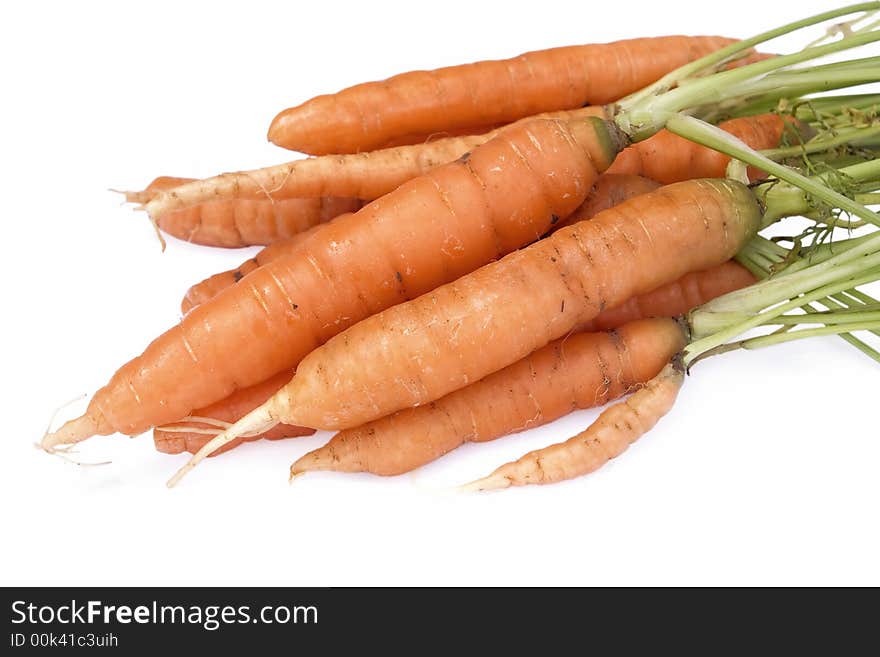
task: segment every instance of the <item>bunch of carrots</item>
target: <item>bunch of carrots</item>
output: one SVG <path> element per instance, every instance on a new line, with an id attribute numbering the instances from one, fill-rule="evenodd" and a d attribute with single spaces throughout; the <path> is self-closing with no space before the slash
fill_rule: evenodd
<path id="1" fill-rule="evenodd" d="M 508 463 L 467 490 L 556 482 L 590 472 L 619 454 L 670 410 L 690 366 L 708 355 L 834 333 L 877 361 L 880 355 L 853 332 L 880 331 L 880 306 L 858 287 L 880 277 L 880 237 L 871 232 L 829 242 L 832 236 L 880 225 L 880 218 L 869 209 L 880 186 L 878 98 L 870 95 L 814 97 L 814 93 L 880 80 L 878 57 L 815 65 L 812 60 L 879 41 L 880 31 L 864 19 L 880 7 L 874 2 L 828 11 L 741 41 L 718 37 L 671 36 L 549 49 L 515 57 L 403 74 L 312 99 L 278 114 L 268 130 L 271 142 L 309 156 L 278 165 L 199 180 L 162 176 L 126 198 L 145 209 L 158 231 L 216 248 L 266 245 L 256 257 L 190 287 L 182 301 L 183 318 L 117 371 L 92 398 L 85 413 L 42 438 L 44 450 L 64 455 L 90 435 L 153 433 L 157 450 L 194 453 L 172 484 L 207 456 L 231 449 L 245 440 L 292 438 L 323 429 L 337 432 L 328 443 L 292 464 L 291 477 L 314 469 L 399 475 L 442 456 L 464 443 L 491 440 L 552 421 L 574 410 L 617 401 L 581 434 Z M 763 55 L 759 46 L 774 37 L 830 20 L 853 16 L 841 38 L 826 37 L 791 55 Z M 758 231 L 789 216 L 808 217 L 809 227 L 785 240 L 763 238 Z M 773 332 L 742 339 L 743 332 L 773 326 Z"/>

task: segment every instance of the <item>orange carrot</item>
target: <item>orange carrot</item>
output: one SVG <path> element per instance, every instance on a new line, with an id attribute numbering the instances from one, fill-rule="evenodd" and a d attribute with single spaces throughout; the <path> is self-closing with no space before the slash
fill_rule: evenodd
<path id="1" fill-rule="evenodd" d="M 579 333 L 559 339 L 511 365 L 431 403 L 407 409 L 337 434 L 323 447 L 302 457 L 291 469 L 293 475 L 310 470 L 365 471 L 382 475 L 400 474 L 425 464 L 468 441 L 483 442 L 549 422 L 575 409 L 604 404 L 657 374 L 666 362 L 683 347 L 682 329 L 652 318 L 678 316 L 718 296 L 753 283 L 756 278 L 742 266 L 731 260 L 711 269 L 690 274 L 613 309 L 605 310 L 578 331 L 612 331 L 608 333 Z"/>
<path id="2" fill-rule="evenodd" d="M 291 378 L 291 372 L 281 372 L 263 383 L 240 390 L 219 402 L 193 412 L 192 417 L 184 419 L 171 425 L 155 428 L 153 435 L 155 447 L 160 453 L 177 454 L 185 451 L 193 453 L 197 451 L 223 428 L 227 427 L 264 402 Z M 228 451 L 242 442 L 260 439 L 276 440 L 285 438 L 312 435 L 315 431 L 308 428 L 279 424 L 264 432 L 244 437 L 239 441 L 234 441 L 217 452 Z"/>
<path id="3" fill-rule="evenodd" d="M 575 121 L 539 120 L 512 127 L 473 151 L 469 157 L 437 168 L 356 212 L 319 228 L 302 242 L 308 257 L 283 257 L 250 274 L 247 285 L 234 285 L 186 315 L 180 324 L 156 339 L 141 356 L 124 365 L 92 399 L 85 414 L 44 437 L 42 444 L 48 451 L 60 444 L 78 442 L 94 434 L 135 433 L 188 416 L 192 410 L 216 402 L 240 388 L 258 383 L 285 369 L 292 369 L 313 349 L 361 319 L 455 279 L 540 237 L 561 216 L 566 216 L 582 203 L 601 170 L 607 168 L 622 146 L 616 126 L 596 118 Z"/>
<path id="4" fill-rule="evenodd" d="M 588 429 L 564 442 L 530 452 L 516 461 L 501 466 L 488 476 L 461 487 L 465 491 L 484 491 L 531 484 L 550 484 L 584 475 L 594 471 L 624 451 L 671 410 L 684 380 L 684 370 L 680 363 L 674 362 L 666 365 L 660 373 L 632 396 L 606 409 Z"/>
<path id="5" fill-rule="evenodd" d="M 355 211 L 365 204 L 358 199 L 327 196 L 312 198 L 297 198 L 277 199 L 264 197 L 259 199 L 230 198 L 205 201 L 195 205 L 156 215 L 158 228 L 182 240 L 208 246 L 232 248 L 271 244 L 298 234 L 317 224 L 323 223 L 341 214 Z M 142 192 L 124 192 L 127 201 L 147 204 L 161 194 L 197 181 L 191 179 L 162 176 L 155 179 Z"/>
<path id="6" fill-rule="evenodd" d="M 208 246 L 235 248 L 256 245 L 267 245 L 293 236 L 342 214 L 353 212 L 363 206 L 364 202 L 353 198 L 322 197 L 318 198 L 296 198 L 275 200 L 227 199 L 204 203 L 161 215 L 158 220 L 159 227 L 165 232 L 185 241 Z"/>
<path id="7" fill-rule="evenodd" d="M 480 135 L 442 139 L 430 143 L 355 154 L 309 158 L 255 170 L 226 174 L 177 186 L 172 190 L 155 194 L 146 204 L 147 211 L 161 223 L 163 217 L 176 210 L 218 200 L 249 198 L 266 202 L 267 194 L 273 199 L 325 197 L 330 196 L 375 199 L 413 178 L 426 173 L 435 167 L 453 161 L 499 134 L 498 130 Z M 609 171 L 618 174 L 650 174 L 663 178 L 663 182 L 675 182 L 689 178 L 722 176 L 729 158 L 709 149 L 662 131 L 659 136 L 636 144 L 621 153 Z M 754 149 L 778 147 L 784 121 L 774 114 L 726 121 L 719 127 L 733 132 Z M 593 116 L 607 118 L 608 111 L 601 107 L 588 107 L 576 111 L 547 113 L 540 117 L 572 120 Z M 671 171 L 663 174 L 667 160 Z M 521 120 L 501 130 L 522 124 Z"/>
<path id="8" fill-rule="evenodd" d="M 577 330 L 590 331 L 609 330 L 638 319 L 656 317 L 672 317 L 684 314 L 691 309 L 729 292 L 751 285 L 756 280 L 753 274 L 740 264 L 732 260 L 702 271 L 688 273 L 673 282 L 661 286 L 645 294 L 632 297 L 622 304 L 605 310 L 592 320 L 579 326 Z"/>
<path id="9" fill-rule="evenodd" d="M 282 147 L 316 155 L 331 153 L 353 153 L 373 149 L 400 135 L 419 134 L 497 123 L 506 123 L 542 112 L 603 104 L 615 101 L 655 81 L 668 72 L 734 42 L 720 37 L 669 36 L 621 41 L 607 44 L 572 46 L 530 52 L 511 59 L 480 62 L 428 71 L 412 71 L 382 81 L 360 84 L 331 95 L 320 96 L 277 114 L 269 129 L 269 140 Z"/>
<path id="10" fill-rule="evenodd" d="M 170 190 L 159 191 L 148 200 L 145 207 L 151 217 L 160 218 L 169 212 L 213 200 L 235 198 L 267 199 L 308 198 L 327 196 L 347 197 L 374 200 L 392 191 L 404 183 L 437 167 L 454 161 L 497 136 L 500 129 L 482 134 L 444 138 L 429 142 L 353 154 L 307 158 L 254 170 L 222 174 L 211 178 L 193 181 Z M 534 118 L 550 118 L 570 121 L 592 117 L 606 118 L 607 111 L 601 107 L 588 107 L 569 112 L 552 112 Z M 508 130 L 524 122 L 519 122 L 502 128 Z"/>
<path id="11" fill-rule="evenodd" d="M 645 319 L 630 323 L 610 332 L 578 333 L 555 341 L 511 365 L 429 404 L 404 410 L 335 435 L 326 445 L 305 455 L 291 466 L 291 477 L 312 470 L 330 470 L 344 472 L 369 472 L 380 475 L 395 475 L 410 471 L 443 455 L 469 441 L 482 442 L 545 424 L 576 410 L 602 405 L 625 394 L 655 376 L 686 343 L 681 327 L 672 319 Z"/>
<path id="12" fill-rule="evenodd" d="M 682 181 L 695 177 L 694 172 L 700 177 L 723 178 L 730 158 L 722 153 L 702 146 L 664 130 L 624 150 L 609 169 L 608 173 L 641 175 L 665 184 Z M 753 149 L 762 150 L 779 146 L 787 126 L 792 130 L 804 131 L 804 127 L 776 114 L 763 114 L 724 121 L 719 127 L 745 142 Z M 761 177 L 762 173 L 750 168 L 750 174 L 753 180 Z"/>
<path id="13" fill-rule="evenodd" d="M 194 307 L 213 297 L 223 289 L 240 281 L 251 271 L 276 259 L 295 252 L 302 239 L 302 235 L 273 243 L 235 269 L 216 274 L 190 288 L 183 299 L 181 305 L 182 313 L 187 313 Z M 564 218 L 550 228 L 554 230 L 574 222 L 588 219 L 599 212 L 634 196 L 658 188 L 660 184 L 642 177 L 631 175 L 608 175 L 602 174 L 599 178 L 588 198 L 568 219 Z"/>
<path id="14" fill-rule="evenodd" d="M 584 203 L 569 216 L 560 221 L 553 229 L 557 230 L 577 222 L 590 219 L 601 212 L 636 196 L 656 190 L 661 184 L 649 178 L 639 175 L 603 173 L 599 178 Z M 703 177 L 698 175 L 693 177 Z"/>
<path id="15" fill-rule="evenodd" d="M 484 377 L 524 357 L 596 317 L 603 310 L 694 271 L 717 265 L 733 256 L 754 233 L 761 219 L 760 207 L 748 187 L 734 181 L 702 179 L 675 184 L 635 197 L 584 222 L 579 222 L 423 296 L 372 315 L 311 352 L 297 367 L 297 375 L 271 399 L 209 443 L 168 483 L 172 485 L 209 453 L 239 434 L 262 429 L 278 421 L 325 429 L 351 428 L 402 409 L 428 403 Z"/>

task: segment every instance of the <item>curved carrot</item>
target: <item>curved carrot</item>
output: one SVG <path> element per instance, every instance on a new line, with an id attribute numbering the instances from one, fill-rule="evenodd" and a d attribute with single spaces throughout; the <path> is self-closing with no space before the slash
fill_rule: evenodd
<path id="1" fill-rule="evenodd" d="M 516 461 L 501 466 L 488 476 L 460 488 L 465 491 L 483 491 L 523 485 L 555 483 L 593 472 L 611 459 L 619 455 L 671 410 L 684 380 L 684 368 L 674 362 L 666 365 L 660 373 L 632 396 L 606 409 L 588 429 L 564 442 L 530 452 Z"/>
<path id="2" fill-rule="evenodd" d="M 291 253 L 295 252 L 304 237 L 300 235 L 274 243 L 267 247 L 235 269 L 216 274 L 193 286 L 188 290 L 181 303 L 181 309 L 184 314 L 196 306 L 213 297 L 223 289 L 240 281 L 249 273 L 258 267 Z M 634 196 L 658 188 L 660 184 L 642 177 L 631 175 L 610 175 L 602 174 L 599 178 L 588 198 L 568 219 L 564 218 L 550 228 L 554 230 L 574 222 L 588 219 L 599 212 Z"/>
<path id="3" fill-rule="evenodd" d="M 186 451 L 194 453 L 224 427 L 237 420 L 264 402 L 290 379 L 291 373 L 284 371 L 259 384 L 236 392 L 219 402 L 193 412 L 191 417 L 164 427 L 158 427 L 153 431 L 154 445 L 159 452 L 176 454 Z M 283 424 L 279 424 L 264 432 L 244 437 L 240 440 L 230 443 L 217 453 L 231 449 L 243 442 L 261 439 L 276 440 L 285 438 L 312 435 L 316 430 Z"/>
<path id="4" fill-rule="evenodd" d="M 542 112 L 609 103 L 650 84 L 666 73 L 734 42 L 720 37 L 669 36 L 618 41 L 613 43 L 564 47 L 530 52 L 511 59 L 486 61 L 428 71 L 412 71 L 381 81 L 356 85 L 334 94 L 319 96 L 278 114 L 270 124 L 268 139 L 281 147 L 312 154 L 353 153 L 373 149 L 398 136 L 413 133 L 421 134 L 495 123 L 506 123 Z"/>
<path id="5" fill-rule="evenodd" d="M 470 157 L 437 168 L 349 216 L 322 226 L 302 242 L 304 257 L 286 256 L 250 274 L 247 285 L 233 286 L 186 315 L 180 324 L 156 339 L 143 354 L 123 366 L 92 399 L 85 414 L 44 437 L 42 445 L 49 451 L 59 444 L 77 442 L 95 434 L 122 433 L 131 434 L 187 416 L 192 411 L 296 365 L 310 351 L 360 319 L 461 276 L 538 238 L 561 216 L 569 215 L 584 200 L 600 171 L 608 167 L 621 146 L 615 125 L 592 117 L 581 121 L 539 120 L 513 127 L 473 151 Z"/>
<path id="6" fill-rule="evenodd" d="M 431 403 L 407 409 L 337 434 L 324 446 L 302 457 L 291 469 L 292 476 L 311 470 L 365 471 L 381 475 L 401 474 L 431 461 L 466 442 L 482 442 L 550 422 L 575 409 L 604 404 L 657 374 L 666 362 L 683 347 L 682 330 L 674 322 L 649 318 L 675 317 L 718 296 L 754 283 L 755 277 L 742 266 L 730 260 L 714 268 L 690 274 L 601 314 L 578 329 L 579 333 L 559 339 L 511 365 Z"/>
<path id="7" fill-rule="evenodd" d="M 369 472 L 380 475 L 402 474 L 438 458 L 466 442 L 482 442 L 545 424 L 576 410 L 602 405 L 625 394 L 655 376 L 686 343 L 681 327 L 672 319 L 646 319 L 630 323 L 610 332 L 578 333 L 555 341 L 511 365 L 429 404 L 404 410 L 335 435 L 326 445 L 305 455 L 291 466 L 291 476 L 314 470 L 330 470 L 344 472 Z"/>
<path id="8" fill-rule="evenodd" d="M 761 219 L 760 207 L 748 187 L 731 180 L 702 179 L 670 185 L 636 197 L 585 222 L 579 222 L 423 296 L 368 317 L 311 352 L 297 367 L 297 376 L 268 401 L 207 444 L 167 483 L 171 487 L 211 452 L 242 433 L 263 429 L 279 421 L 326 429 L 349 429 L 399 410 L 429 403 L 511 364 L 596 317 L 606 307 L 612 307 L 692 271 L 714 266 L 733 256 L 756 231 Z"/>

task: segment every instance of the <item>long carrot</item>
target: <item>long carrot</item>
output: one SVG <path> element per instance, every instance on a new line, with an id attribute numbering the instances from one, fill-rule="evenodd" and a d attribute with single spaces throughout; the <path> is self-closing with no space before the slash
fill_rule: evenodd
<path id="1" fill-rule="evenodd" d="M 586 197 L 600 170 L 607 168 L 622 146 L 615 125 L 592 117 L 581 121 L 540 120 L 513 127 L 473 151 L 469 158 L 439 167 L 352 214 L 317 230 L 306 240 L 308 257 L 284 257 L 254 272 L 246 285 L 235 285 L 186 315 L 180 324 L 156 339 L 141 356 L 124 365 L 92 399 L 85 414 L 44 437 L 42 445 L 51 451 L 57 444 L 77 442 L 95 434 L 121 433 L 136 434 L 155 426 L 175 421 L 242 388 L 263 381 L 281 370 L 293 370 L 301 358 L 334 335 L 363 318 L 454 279 L 538 238 L 560 217 L 570 214 Z"/>
<path id="2" fill-rule="evenodd" d="M 176 210 L 219 199 L 248 198 L 265 201 L 267 193 L 274 199 L 331 196 L 372 200 L 390 192 L 408 180 L 426 173 L 437 166 L 453 161 L 512 126 L 484 134 L 443 139 L 428 143 L 354 154 L 307 158 L 265 168 L 225 174 L 181 185 L 148 198 L 145 208 L 153 218 L 160 221 L 163 216 Z M 655 141 L 656 137 L 633 145 L 620 154 L 610 169 L 612 173 L 649 175 L 641 169 L 665 172 L 664 162 L 669 161 L 669 173 L 657 174 L 667 183 L 697 177 L 720 177 L 729 158 L 669 133 Z M 745 117 L 721 123 L 722 129 L 728 130 L 757 150 L 778 147 L 785 123 L 781 117 L 770 114 L 759 117 Z M 611 110 L 601 107 L 588 107 L 576 111 L 548 113 L 539 117 L 573 120 L 594 116 L 608 118 Z"/>
<path id="3" fill-rule="evenodd" d="M 328 341 L 301 361 L 293 380 L 267 402 L 209 443 L 170 481 L 171 485 L 214 449 L 239 434 L 259 430 L 278 421 L 325 429 L 351 428 L 401 409 L 428 403 L 511 364 L 596 317 L 605 307 L 612 307 L 692 271 L 717 265 L 733 256 L 758 227 L 761 216 L 757 201 L 746 186 L 730 181 L 703 179 L 674 184 L 636 197 L 585 222 L 579 222 L 419 298 L 371 316 Z"/>
<path id="4" fill-rule="evenodd" d="M 649 84 L 668 72 L 734 42 L 720 37 L 671 36 L 620 41 L 607 44 L 573 46 L 530 52 L 511 59 L 480 62 L 428 71 L 416 71 L 402 74 L 383 81 L 360 84 L 331 95 L 319 96 L 278 114 L 272 122 L 268 134 L 270 141 L 282 147 L 316 155 L 331 153 L 353 153 L 373 149 L 398 136 L 497 123 L 506 123 L 541 112 L 570 109 L 613 102 Z"/>
<path id="5" fill-rule="evenodd" d="M 291 477 L 313 470 L 330 470 L 344 472 L 369 472 L 380 475 L 395 475 L 410 471 L 443 455 L 469 441 L 481 442 L 545 424 L 575 410 L 602 405 L 627 393 L 655 376 L 686 343 L 681 327 L 672 319 L 645 319 L 626 324 L 611 332 L 579 333 L 556 340 L 521 360 L 434 402 L 402 411 L 337 434 L 324 446 L 305 455 L 291 466 Z"/>
<path id="6" fill-rule="evenodd" d="M 187 418 L 168 426 L 156 428 L 153 433 L 154 443 L 157 450 L 164 453 L 177 454 L 186 451 L 194 453 L 223 428 L 227 427 L 264 402 L 290 379 L 291 373 L 282 372 L 259 384 L 236 392 L 220 402 L 195 411 Z M 240 441 L 233 441 L 217 454 L 233 448 L 242 442 L 256 440 L 261 438 L 272 440 L 310 435 L 314 433 L 313 429 L 282 424 L 278 424 L 265 432 L 245 437 Z"/>
<path id="7" fill-rule="evenodd" d="M 484 133 L 450 137 L 374 151 L 306 158 L 253 170 L 227 173 L 201 180 L 194 180 L 170 189 L 160 190 L 146 198 L 145 208 L 152 217 L 160 217 L 169 212 L 213 200 L 231 198 L 248 198 L 257 200 L 291 198 L 307 198 L 327 196 L 346 197 L 374 200 L 392 191 L 404 183 L 437 167 L 454 161 L 497 136 L 501 130 L 521 125 L 522 121 Z M 534 118 L 560 119 L 569 121 L 592 117 L 607 118 L 608 109 L 596 106 L 573 111 L 546 113 Z"/>
<path id="8" fill-rule="evenodd" d="M 304 233 L 275 243 L 260 251 L 256 256 L 244 262 L 237 268 L 216 274 L 193 286 L 188 290 L 181 303 L 181 309 L 184 314 L 188 312 L 194 307 L 208 300 L 227 287 L 239 282 L 248 274 L 257 268 L 282 257 L 295 253 L 304 238 Z M 658 188 L 660 184 L 640 176 L 619 174 L 615 175 L 602 174 L 598 179 L 588 198 L 572 215 L 557 222 L 550 230 L 554 230 L 574 222 L 588 219 L 599 212 L 634 196 Z"/>
<path id="9" fill-rule="evenodd" d="M 684 369 L 680 363 L 674 362 L 666 365 L 660 373 L 632 396 L 607 408 L 588 429 L 564 442 L 530 452 L 516 461 L 501 466 L 488 476 L 461 487 L 462 491 L 483 491 L 532 484 L 549 484 L 584 475 L 596 470 L 609 460 L 619 455 L 671 410 L 684 380 Z"/>
<path id="10" fill-rule="evenodd" d="M 617 308 L 606 309 L 590 322 L 578 327 L 578 331 L 594 331 L 614 329 L 627 323 L 646 318 L 676 316 L 723 294 L 746 286 L 755 281 L 754 276 L 746 269 L 732 260 L 707 270 L 690 273 L 675 281 L 632 299 Z M 268 398 L 290 380 L 289 374 L 282 373 L 272 378 L 274 389 L 268 390 L 264 384 L 238 391 L 229 398 L 213 405 L 209 408 L 193 412 L 195 416 L 218 417 L 228 423 L 235 422 Z M 376 425 L 375 434 L 370 433 L 374 441 L 381 442 L 384 449 L 395 449 L 393 436 L 389 437 L 386 431 L 393 430 L 395 434 L 420 435 L 423 427 L 428 425 L 424 415 L 428 406 L 422 406 L 417 409 L 407 409 L 388 417 L 400 417 L 392 422 L 386 422 L 387 417 L 354 430 L 362 435 L 367 432 L 367 428 Z M 195 452 L 227 427 L 215 422 L 211 428 L 202 428 L 198 434 L 187 436 L 186 451 Z M 161 441 L 174 439 L 163 427 L 154 429 L 154 438 L 158 448 Z M 480 386 L 479 382 L 449 395 L 470 394 L 464 391 Z M 367 458 L 368 446 L 360 444 L 357 450 Z M 238 401 L 243 397 L 252 401 L 246 408 Z M 432 405 L 442 409 L 445 397 Z M 176 422 L 174 426 L 187 425 L 190 423 Z M 410 453 L 409 458 L 418 459 L 417 455 Z M 498 425 L 497 429 L 500 433 L 505 427 Z M 526 417 L 514 427 L 524 424 Z M 473 407 L 483 407 L 482 402 Z"/>

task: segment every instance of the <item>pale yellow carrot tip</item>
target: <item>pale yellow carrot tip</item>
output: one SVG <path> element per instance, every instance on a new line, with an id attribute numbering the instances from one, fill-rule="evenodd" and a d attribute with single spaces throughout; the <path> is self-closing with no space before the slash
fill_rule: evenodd
<path id="1" fill-rule="evenodd" d="M 107 188 L 110 192 L 123 195 L 125 200 L 122 202 L 127 203 L 135 203 L 140 205 L 141 207 L 135 209 L 143 209 L 143 205 L 149 200 L 149 194 L 145 191 L 137 191 L 123 190 L 112 188 Z"/>
<path id="2" fill-rule="evenodd" d="M 454 489 L 461 493 L 469 493 L 482 492 L 507 488 L 511 486 L 511 480 L 505 475 L 495 472 L 485 477 L 459 486 Z"/>
<path id="3" fill-rule="evenodd" d="M 70 446 L 94 436 L 97 428 L 95 424 L 86 414 L 67 422 L 63 425 L 55 432 L 51 432 L 47 429 L 40 442 L 40 447 L 48 453 L 55 453 L 67 450 L 58 446 L 62 445 L 66 445 Z"/>

